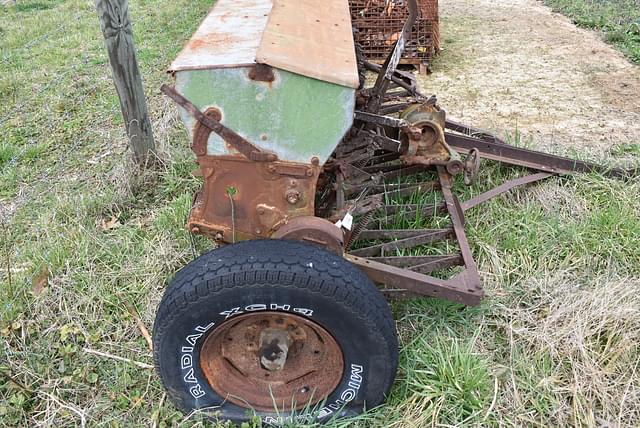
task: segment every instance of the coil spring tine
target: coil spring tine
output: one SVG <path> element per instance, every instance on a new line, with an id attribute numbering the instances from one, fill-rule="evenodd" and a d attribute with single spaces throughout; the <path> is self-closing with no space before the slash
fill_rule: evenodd
<path id="1" fill-rule="evenodd" d="M 356 242 L 360 234 L 369 224 L 373 218 L 374 215 L 377 210 L 371 210 L 364 215 L 358 223 L 353 229 L 345 245 L 345 250 L 348 251 L 351 247 L 354 242 Z"/>

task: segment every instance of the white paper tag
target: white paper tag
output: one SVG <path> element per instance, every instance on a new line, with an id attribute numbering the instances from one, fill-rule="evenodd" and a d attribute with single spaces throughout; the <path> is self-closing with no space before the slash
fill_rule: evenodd
<path id="1" fill-rule="evenodd" d="M 338 220 L 335 224 L 338 228 L 342 228 L 342 220 Z"/>
<path id="2" fill-rule="evenodd" d="M 353 217 L 350 213 L 346 213 L 344 217 L 341 221 L 342 223 L 342 227 L 343 227 L 348 230 L 351 230 L 353 222 Z"/>

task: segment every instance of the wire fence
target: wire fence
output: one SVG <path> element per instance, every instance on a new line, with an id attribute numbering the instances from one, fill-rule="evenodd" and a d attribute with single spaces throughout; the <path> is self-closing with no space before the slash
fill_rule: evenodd
<path id="1" fill-rule="evenodd" d="M 29 194 L 34 191 L 37 183 L 38 193 L 53 192 L 59 181 L 70 174 L 70 170 L 75 167 L 67 163 L 77 153 L 80 145 L 87 141 L 88 134 L 95 132 L 95 127 L 85 127 L 64 150 L 60 150 L 57 158 L 44 168 L 40 170 L 36 176 L 30 178 L 28 183 L 23 183 L 17 191 L 20 197 L 13 198 L 12 216 L 3 219 L 3 223 L 9 223 L 14 214 L 29 201 Z M 4 126 L 11 119 L 24 114 L 27 106 L 32 106 L 42 100 L 42 94 L 53 91 L 81 68 L 85 67 L 82 56 L 78 59 L 65 70 L 49 81 L 30 97 L 22 100 L 16 105 L 8 107 L 9 112 L 0 118 L 0 127 Z M 45 41 L 49 41 L 58 36 L 68 29 L 68 25 L 62 24 L 54 29 L 31 40 L 17 50 L 28 50 Z M 178 9 L 182 12 L 174 16 L 165 26 L 170 27 L 178 22 L 182 22 L 192 12 L 190 0 L 183 0 L 183 6 Z M 25 154 L 29 148 L 37 144 L 37 139 L 19 146 L 9 162 L 5 166 L 14 166 Z M 157 18 L 148 14 L 136 13 L 133 25 L 139 28 L 144 28 Z M 82 97 L 73 101 L 81 106 L 91 92 L 99 86 L 95 82 L 92 87 L 88 89 Z M 90 9 L 81 19 L 94 20 L 96 26 L 100 26 L 94 10 Z M 101 115 L 117 114 L 119 110 L 119 104 L 115 104 L 112 108 L 100 111 Z M 90 167 L 77 171 L 85 177 L 92 177 L 96 174 Z M 41 123 L 45 123 L 48 119 L 42 111 L 43 116 Z M 175 41 L 181 45 L 183 41 Z M 105 49 L 104 56 L 108 55 Z M 123 127 L 122 134 L 126 132 Z M 39 186 L 46 183 L 44 187 Z"/>

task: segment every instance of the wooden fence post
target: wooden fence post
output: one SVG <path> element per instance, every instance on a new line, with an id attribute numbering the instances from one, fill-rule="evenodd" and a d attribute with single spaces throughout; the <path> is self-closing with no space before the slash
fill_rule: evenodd
<path id="1" fill-rule="evenodd" d="M 131 23 L 128 12 L 128 0 L 96 0 L 96 7 L 105 41 L 124 120 L 132 151 L 136 162 L 140 164 L 145 164 L 151 155 L 155 155 L 155 146 L 153 134 L 150 122 L 133 40 Z"/>

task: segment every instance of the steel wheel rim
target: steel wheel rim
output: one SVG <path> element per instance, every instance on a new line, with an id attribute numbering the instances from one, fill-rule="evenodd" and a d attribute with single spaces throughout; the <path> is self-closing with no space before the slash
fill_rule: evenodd
<path id="1" fill-rule="evenodd" d="M 336 340 L 320 325 L 306 318 L 288 313 L 266 311 L 241 315 L 226 321 L 208 335 L 204 342 L 200 355 L 200 365 L 209 384 L 215 392 L 228 401 L 239 406 L 261 411 L 286 411 L 299 410 L 317 404 L 336 389 L 345 371 L 342 352 Z M 278 369 L 273 369 L 281 359 L 273 362 L 267 358 L 273 357 L 273 343 L 278 346 L 285 341 L 274 342 L 274 336 L 278 338 L 289 337 L 285 363 Z M 273 368 L 265 367 L 265 362 Z"/>

